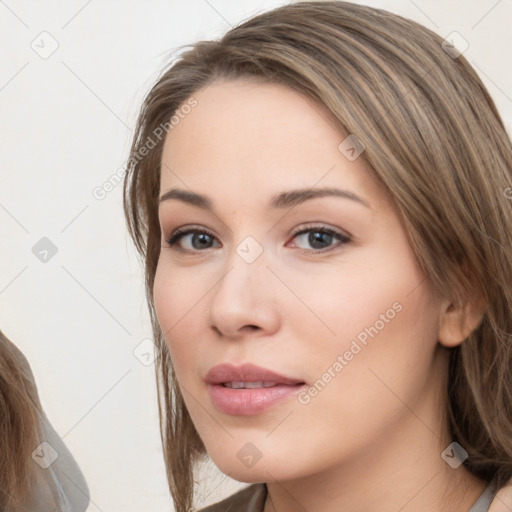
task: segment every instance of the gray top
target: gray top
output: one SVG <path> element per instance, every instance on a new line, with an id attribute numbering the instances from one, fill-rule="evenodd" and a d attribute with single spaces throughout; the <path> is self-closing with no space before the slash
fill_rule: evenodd
<path id="1" fill-rule="evenodd" d="M 41 443 L 32 451 L 32 482 L 31 489 L 26 497 L 23 510 L 27 512 L 84 512 L 89 504 L 89 490 L 83 474 L 73 456 L 51 424 L 45 413 L 38 411 L 41 429 Z M 14 346 L 16 356 L 26 376 L 33 385 L 33 389 L 37 390 L 33 373 L 27 360 L 20 350 Z"/>
<path id="2" fill-rule="evenodd" d="M 46 416 L 42 414 L 41 423 L 43 434 L 43 443 L 36 448 L 32 455 L 35 467 L 37 484 L 34 486 L 32 494 L 27 499 L 27 509 L 31 512 L 84 512 L 89 504 L 89 490 L 84 477 L 73 456 Z"/>
<path id="3" fill-rule="evenodd" d="M 204 508 L 199 512 L 263 512 L 267 493 L 267 489 L 265 484 L 252 484 L 222 501 Z M 468 512 L 488 512 L 491 503 L 495 494 L 494 484 L 491 481 Z"/>
<path id="4" fill-rule="evenodd" d="M 480 496 L 468 512 L 488 512 L 489 508 L 494 497 L 496 493 L 496 489 L 492 481 L 488 485 Z"/>

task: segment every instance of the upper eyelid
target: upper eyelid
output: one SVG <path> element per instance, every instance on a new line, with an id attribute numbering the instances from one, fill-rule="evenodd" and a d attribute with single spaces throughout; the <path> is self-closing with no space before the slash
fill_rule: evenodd
<path id="1" fill-rule="evenodd" d="M 327 225 L 321 224 L 307 225 L 309 224 L 302 224 L 293 231 L 294 236 L 300 233 L 306 231 L 315 230 L 321 231 L 323 230 L 336 233 L 337 234 L 349 237 L 350 235 L 342 230 L 338 228 L 331 227 Z"/>

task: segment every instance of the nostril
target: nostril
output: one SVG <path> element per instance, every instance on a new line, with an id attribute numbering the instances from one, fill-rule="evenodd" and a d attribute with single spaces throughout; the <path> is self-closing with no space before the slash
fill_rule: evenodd
<path id="1" fill-rule="evenodd" d="M 252 331 L 261 329 L 260 328 L 260 327 L 250 324 L 252 325 L 246 325 L 242 327 L 239 331 L 250 330 Z M 218 327 L 214 326 L 212 326 L 212 329 L 221 337 L 225 335 Z"/>
<path id="2" fill-rule="evenodd" d="M 246 333 L 250 332 L 259 331 L 260 329 L 260 327 L 250 324 L 252 325 L 246 325 L 242 327 L 239 329 L 239 333 Z"/>

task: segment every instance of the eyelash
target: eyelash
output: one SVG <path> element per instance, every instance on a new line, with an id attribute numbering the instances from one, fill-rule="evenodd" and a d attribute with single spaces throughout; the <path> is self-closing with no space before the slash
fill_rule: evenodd
<path id="1" fill-rule="evenodd" d="M 324 226 L 309 226 L 306 228 L 298 228 L 293 234 L 292 240 L 299 235 L 310 232 L 326 234 L 338 239 L 339 243 L 324 249 L 312 249 L 308 250 L 304 249 L 298 249 L 305 253 L 324 253 L 333 250 L 337 247 L 345 245 L 351 242 L 351 238 L 340 232 Z M 187 228 L 178 228 L 171 236 L 170 238 L 165 240 L 168 245 L 172 248 L 177 245 L 180 240 L 185 236 L 191 234 L 205 234 L 212 238 L 216 237 L 208 231 L 203 229 Z M 178 247 L 178 249 L 184 252 L 204 252 L 204 250 L 195 250 L 183 249 Z"/>

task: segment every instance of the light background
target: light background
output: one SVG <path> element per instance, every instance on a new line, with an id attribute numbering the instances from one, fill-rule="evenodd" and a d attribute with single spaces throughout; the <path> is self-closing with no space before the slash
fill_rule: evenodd
<path id="1" fill-rule="evenodd" d="M 246 17 L 287 2 L 273 0 L 116 1 L 112 0 L 50 1 L 0 0 L 1 65 L 0 70 L 1 167 L 0 180 L 0 235 L 3 243 L 0 271 L 0 328 L 18 345 L 30 361 L 46 413 L 78 461 L 92 491 L 89 511 L 117 512 L 172 511 L 160 446 L 153 365 L 145 366 L 133 355 L 134 348 L 151 335 L 143 294 L 143 276 L 123 223 L 120 184 L 99 201 L 92 192 L 125 164 L 138 106 L 168 55 L 179 46 L 200 39 L 215 38 Z M 383 8 L 416 20 L 444 37 L 457 30 L 470 45 L 465 54 L 485 82 L 511 133 L 512 119 L 512 30 L 512 0 L 385 0 L 356 2 Z M 242 485 L 209 468 L 201 497 L 201 505 L 218 500 Z M 48 237 L 59 251 L 44 264 L 31 250 L 42 237 Z M 53 38 L 59 44 L 56 52 L 44 59 L 32 47 L 42 53 L 50 51 Z"/>

